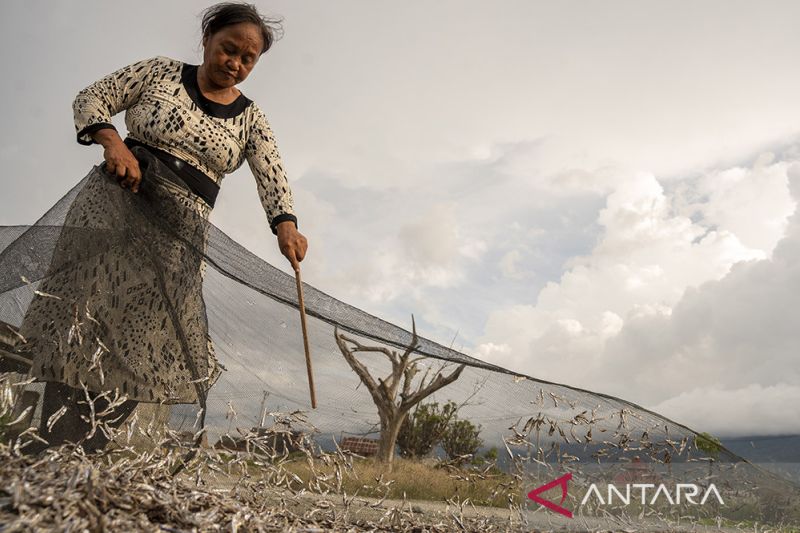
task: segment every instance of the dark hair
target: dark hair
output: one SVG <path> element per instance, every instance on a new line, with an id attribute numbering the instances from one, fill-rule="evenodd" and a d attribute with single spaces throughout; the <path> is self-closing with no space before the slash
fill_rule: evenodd
<path id="1" fill-rule="evenodd" d="M 263 42 L 261 54 L 265 53 L 282 34 L 281 19 L 274 19 L 262 16 L 254 5 L 240 2 L 222 2 L 214 5 L 206 9 L 203 13 L 201 27 L 204 39 L 208 38 L 225 27 L 245 22 L 254 24 L 260 28 Z"/>

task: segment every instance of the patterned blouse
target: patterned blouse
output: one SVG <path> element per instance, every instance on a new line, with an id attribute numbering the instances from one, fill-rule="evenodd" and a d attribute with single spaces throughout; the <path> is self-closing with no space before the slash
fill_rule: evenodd
<path id="1" fill-rule="evenodd" d="M 125 122 L 131 139 L 165 151 L 206 173 L 218 186 L 225 175 L 238 169 L 246 159 L 256 180 L 260 199 L 274 233 L 277 224 L 286 220 L 297 221 L 293 213 L 293 200 L 272 131 L 264 114 L 256 104 L 241 94 L 232 104 L 219 104 L 203 96 L 197 83 L 197 66 L 164 57 L 155 57 L 129 65 L 97 81 L 77 94 L 73 106 L 78 142 L 86 145 L 94 143 L 91 135 L 100 129 L 113 128 L 110 117 L 125 109 Z"/>

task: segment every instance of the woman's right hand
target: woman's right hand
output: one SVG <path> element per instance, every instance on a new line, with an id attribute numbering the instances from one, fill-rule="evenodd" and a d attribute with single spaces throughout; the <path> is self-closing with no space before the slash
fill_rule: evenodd
<path id="1" fill-rule="evenodd" d="M 130 188 L 133 193 L 138 192 L 142 176 L 137 159 L 130 150 L 124 143 L 115 129 L 108 128 L 99 130 L 93 134 L 93 139 L 104 147 L 104 157 L 106 164 L 106 170 L 109 174 L 116 175 L 120 184 L 124 188 Z"/>

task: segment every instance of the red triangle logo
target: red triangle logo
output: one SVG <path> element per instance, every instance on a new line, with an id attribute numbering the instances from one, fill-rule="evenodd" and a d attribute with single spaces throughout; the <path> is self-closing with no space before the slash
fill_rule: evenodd
<path id="1" fill-rule="evenodd" d="M 573 518 L 572 512 L 561 506 L 566 498 L 568 489 L 568 482 L 572 477 L 572 473 L 568 473 L 563 476 L 533 490 L 527 494 L 528 498 L 551 510 L 561 514 L 569 518 Z M 558 505 L 550 501 L 543 499 L 538 495 L 557 486 L 561 486 L 562 492 L 561 500 Z"/>

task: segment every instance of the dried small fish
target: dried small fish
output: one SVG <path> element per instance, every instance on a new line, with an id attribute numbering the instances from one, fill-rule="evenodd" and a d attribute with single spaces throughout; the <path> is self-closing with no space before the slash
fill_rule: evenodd
<path id="1" fill-rule="evenodd" d="M 34 294 L 41 297 L 50 298 L 58 300 L 62 300 L 63 299 L 59 296 L 55 295 L 41 291 L 37 290 L 34 290 Z"/>
<path id="2" fill-rule="evenodd" d="M 331 453 L 315 450 L 309 437 L 296 442 L 302 457 L 275 448 L 276 441 L 288 438 L 299 423 L 311 428 L 306 412 L 268 413 L 275 425 L 252 431 L 236 427 L 243 449 L 232 450 L 197 447 L 197 455 L 177 477 L 169 475 L 184 458 L 189 441 L 197 441 L 206 429 L 196 428 L 186 435 L 133 415 L 117 432 L 107 418 L 126 397 L 117 391 L 90 395 L 84 388 L 89 414 L 86 419 L 98 430 L 115 439 L 115 444 L 99 454 L 86 454 L 74 445 L 51 449 L 38 456 L 23 455 L 26 444 L 37 440 L 35 427 L 25 431 L 12 446 L 0 443 L 0 522 L 8 530 L 141 531 L 316 531 L 482 532 L 560 529 L 552 512 L 532 513 L 518 502 L 535 485 L 530 476 L 532 467 L 548 479 L 555 468 L 586 475 L 581 453 L 591 449 L 593 458 L 605 466 L 619 461 L 643 426 L 616 433 L 606 445 L 578 446 L 581 425 L 586 424 L 585 443 L 593 442 L 592 435 L 616 426 L 616 420 L 601 424 L 599 414 L 619 416 L 618 409 L 567 414 L 559 395 L 561 417 L 553 415 L 549 405 L 536 415 L 519 416 L 502 441 L 508 456 L 509 471 L 499 478 L 494 463 L 474 468 L 440 464 L 451 481 L 466 489 L 434 511 L 407 499 L 399 482 L 389 475 L 359 476 L 357 466 L 362 464 L 336 445 Z M 655 508 L 627 510 L 586 507 L 576 514 L 575 527 L 588 530 L 675 530 L 655 522 L 664 516 Z M 672 452 L 687 451 L 688 436 L 665 443 L 653 431 L 641 433 L 641 441 L 652 442 L 652 464 L 669 463 Z M 490 496 L 508 506 L 502 510 L 477 507 L 468 490 L 479 483 L 495 483 Z M 680 465 L 700 471 L 699 479 L 709 481 L 708 462 L 690 457 Z M 737 485 L 751 495 L 766 478 L 754 477 Z M 0 377 L 0 417 L 15 395 L 3 389 Z M 131 442 L 138 432 L 149 437 L 147 445 L 139 447 Z M 717 462 L 713 480 L 737 469 L 724 470 Z M 598 521 L 604 517 L 610 526 L 587 520 L 592 509 Z M 526 439 L 536 429 L 536 447 Z M 549 429 L 550 440 L 538 434 L 542 428 Z M 567 440 L 566 423 L 573 439 Z M 573 443 L 564 447 L 560 439 Z"/>
<path id="3" fill-rule="evenodd" d="M 50 416 L 47 421 L 46 426 L 48 431 L 52 431 L 52 429 L 56 422 L 67 412 L 67 406 L 63 406 Z"/>
<path id="4" fill-rule="evenodd" d="M 17 338 L 20 343 L 23 344 L 27 343 L 27 339 L 15 328 L 11 327 L 7 324 L 3 324 L 3 330 Z"/>
<path id="5" fill-rule="evenodd" d="M 29 413 L 33 410 L 33 406 L 29 406 L 21 412 L 17 418 L 11 421 L 6 423 L 9 426 L 13 426 L 19 423 L 26 418 Z"/>

